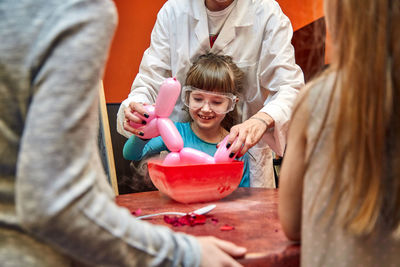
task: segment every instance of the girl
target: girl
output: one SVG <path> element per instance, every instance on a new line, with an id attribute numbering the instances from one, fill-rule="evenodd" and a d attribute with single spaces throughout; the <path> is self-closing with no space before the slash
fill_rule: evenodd
<path id="1" fill-rule="evenodd" d="M 288 145 L 281 173 L 281 180 L 279 214 L 283 228 L 289 238 L 302 241 L 301 266 L 399 266 L 400 260 L 400 83 L 400 0 L 364 0 L 361 6 L 359 0 L 326 0 L 325 5 L 325 12 L 334 47 L 331 65 L 325 74 L 302 91 L 289 131 Z"/>
<path id="2" fill-rule="evenodd" d="M 175 124 L 183 139 L 185 147 L 191 147 L 213 156 L 217 149 L 216 145 L 223 140 L 232 126 L 238 123 L 238 114 L 236 104 L 238 101 L 238 95 L 242 88 L 243 72 L 235 65 L 230 57 L 226 56 L 217 55 L 209 53 L 201 56 L 195 61 L 189 71 L 181 94 L 183 103 L 191 118 L 190 122 L 183 123 L 177 122 Z M 124 147 L 123 152 L 124 158 L 131 160 L 138 161 L 145 157 L 155 155 L 167 149 L 161 137 L 154 138 L 149 141 L 141 139 L 134 135 L 129 138 Z M 246 154 L 240 159 L 244 161 L 244 169 L 240 187 L 250 187 L 248 155 Z"/>

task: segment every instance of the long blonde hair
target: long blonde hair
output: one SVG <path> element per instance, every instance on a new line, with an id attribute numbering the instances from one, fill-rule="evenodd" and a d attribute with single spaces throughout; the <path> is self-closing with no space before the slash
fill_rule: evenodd
<path id="1" fill-rule="evenodd" d="M 332 214 L 344 194 L 349 200 L 340 202 L 340 209 L 345 215 L 339 218 L 341 225 L 348 231 L 358 236 L 368 236 L 384 222 L 396 238 L 400 236 L 400 44 L 400 0 L 345 0 L 325 0 L 328 26 L 334 44 L 332 61 L 327 73 L 335 73 L 336 77 L 333 92 L 338 92 L 338 112 L 334 114 L 333 147 L 330 158 L 332 162 L 329 169 L 333 174 L 332 194 L 326 212 Z M 331 96 L 329 105 L 333 106 L 332 101 L 336 100 Z"/>
<path id="2" fill-rule="evenodd" d="M 206 53 L 208 54 L 201 55 L 192 65 L 187 74 L 185 85 L 192 86 L 203 90 L 227 93 L 231 93 L 237 96 L 240 96 L 244 76 L 244 72 L 238 68 L 236 64 L 233 62 L 231 57 L 222 55 L 218 55 L 211 53 Z M 237 104 L 232 112 L 227 113 L 224 119 L 221 123 L 222 127 L 229 131 L 231 127 L 239 123 L 239 113 L 238 115 Z"/>

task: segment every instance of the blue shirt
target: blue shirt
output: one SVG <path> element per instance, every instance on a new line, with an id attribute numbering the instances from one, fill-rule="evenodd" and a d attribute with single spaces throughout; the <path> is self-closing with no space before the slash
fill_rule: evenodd
<path id="1" fill-rule="evenodd" d="M 154 138 L 149 141 L 145 141 L 141 139 L 134 135 L 132 135 L 127 141 L 124 146 L 123 150 L 123 154 L 124 158 L 129 160 L 138 161 L 145 157 L 159 154 L 162 151 L 168 150 L 168 149 L 160 136 Z M 204 141 L 195 135 L 190 126 L 189 122 L 184 123 L 176 122 L 175 125 L 177 129 L 182 137 L 184 143 L 184 147 L 188 147 L 193 148 L 206 153 L 213 157 L 217 149 L 217 143 L 209 143 Z M 250 187 L 250 179 L 249 160 L 247 152 L 240 160 L 244 161 L 243 176 L 239 187 Z"/>

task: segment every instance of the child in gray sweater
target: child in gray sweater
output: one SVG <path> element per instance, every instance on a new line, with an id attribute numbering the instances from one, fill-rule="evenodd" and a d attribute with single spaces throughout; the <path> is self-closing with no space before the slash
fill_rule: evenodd
<path id="1" fill-rule="evenodd" d="M 244 249 L 214 238 L 198 238 L 173 232 L 165 227 L 156 226 L 135 219 L 127 210 L 117 206 L 103 170 L 97 147 L 98 121 L 98 86 L 103 72 L 107 54 L 116 23 L 116 12 L 112 1 L 106 0 L 2 0 L 0 4 L 0 203 L 0 266 L 69 266 L 73 265 L 130 266 L 168 265 L 191 266 L 206 265 L 208 260 L 215 264 L 228 263 L 233 266 L 238 264 L 219 248 L 234 256 L 243 255 Z"/>

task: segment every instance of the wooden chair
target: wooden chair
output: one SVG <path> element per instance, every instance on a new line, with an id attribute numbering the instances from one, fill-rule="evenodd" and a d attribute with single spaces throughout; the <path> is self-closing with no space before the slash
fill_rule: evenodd
<path id="1" fill-rule="evenodd" d="M 99 136 L 98 138 L 99 148 L 104 169 L 107 175 L 109 181 L 111 185 L 116 196 L 119 195 L 119 192 L 114 160 L 113 149 L 111 139 L 110 129 L 107 110 L 106 102 L 105 98 L 103 82 L 101 80 L 99 87 L 99 91 L 100 91 L 99 95 L 100 101 L 99 105 L 100 119 Z"/>

